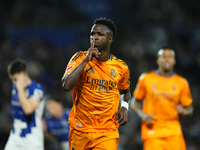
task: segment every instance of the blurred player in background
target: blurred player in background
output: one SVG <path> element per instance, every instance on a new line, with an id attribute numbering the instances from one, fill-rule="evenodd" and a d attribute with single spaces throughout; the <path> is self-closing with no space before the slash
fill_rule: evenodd
<path id="1" fill-rule="evenodd" d="M 172 48 L 165 46 L 159 50 L 157 54 L 157 58 L 158 70 L 152 71 L 148 73 L 143 73 L 140 77 L 137 84 L 136 88 L 133 94 L 134 95 L 131 101 L 131 107 L 139 116 L 142 120 L 142 124 L 141 128 L 142 132 L 142 139 L 144 142 L 143 146 L 144 150 L 186 150 L 186 145 L 182 131 L 181 125 L 179 119 L 179 115 L 184 116 L 188 116 L 192 115 L 193 111 L 192 103 L 193 101 L 188 83 L 186 79 L 175 73 L 174 73 L 173 69 L 176 62 L 175 57 L 175 53 Z M 143 110 L 140 106 L 140 101 L 143 100 Z"/>
<path id="2" fill-rule="evenodd" d="M 9 64 L 8 69 L 8 74 L 13 83 L 12 90 L 11 102 L 13 114 L 12 129 L 10 133 L 10 135 L 5 147 L 5 150 L 44 150 L 43 138 L 42 121 L 42 116 L 44 108 L 45 103 L 43 99 L 44 98 L 44 94 L 43 87 L 39 84 L 30 79 L 29 74 L 28 76 L 26 62 L 20 59 L 15 59 Z"/>
<path id="3" fill-rule="evenodd" d="M 130 92 L 129 69 L 125 62 L 110 54 L 110 47 L 116 32 L 115 24 L 111 20 L 104 18 L 100 18 L 95 20 L 90 33 L 90 39 L 91 47 L 86 51 L 79 51 L 72 57 L 68 64 L 62 80 L 62 85 L 65 90 L 68 91 L 72 90 L 73 98 L 73 106 L 69 117 L 70 129 L 69 142 L 70 146 L 70 150 L 96 150 L 100 149 L 105 150 L 117 150 L 119 139 L 119 134 L 118 127 L 127 123 L 128 119 L 128 102 L 130 98 Z M 122 96 L 122 104 L 118 111 L 118 109 L 120 98 L 120 93 Z"/>
<path id="4" fill-rule="evenodd" d="M 69 131 L 68 119 L 70 111 L 70 109 L 64 108 L 62 103 L 59 99 L 59 98 L 52 96 L 48 96 L 44 99 L 46 99 L 46 109 L 44 117 L 44 127 L 45 131 L 46 131 L 55 137 L 59 143 L 62 149 L 63 150 L 69 150 L 69 145 L 68 141 Z"/>

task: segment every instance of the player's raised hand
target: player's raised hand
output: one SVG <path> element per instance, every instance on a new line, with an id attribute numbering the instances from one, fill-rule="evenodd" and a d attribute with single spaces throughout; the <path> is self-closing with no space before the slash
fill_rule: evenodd
<path id="1" fill-rule="evenodd" d="M 91 46 L 88 50 L 88 51 L 85 58 L 88 62 L 93 60 L 94 58 L 98 58 L 101 53 L 100 53 L 96 47 L 94 47 L 95 45 L 95 39 L 93 39 Z"/>
<path id="2" fill-rule="evenodd" d="M 26 74 L 24 72 L 20 72 L 20 74 L 19 72 L 16 80 L 16 83 L 15 83 L 18 90 L 21 89 L 25 89 L 26 85 L 27 87 L 26 82 Z"/>

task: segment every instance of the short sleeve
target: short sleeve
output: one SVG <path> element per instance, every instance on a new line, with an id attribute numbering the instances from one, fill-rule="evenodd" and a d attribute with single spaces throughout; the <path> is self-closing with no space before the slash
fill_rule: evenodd
<path id="1" fill-rule="evenodd" d="M 185 106 L 185 107 L 190 105 L 193 101 L 190 89 L 189 85 L 187 81 L 188 80 L 184 80 L 183 85 L 183 87 L 180 94 L 180 101 L 183 106 Z"/>
<path id="2" fill-rule="evenodd" d="M 145 81 L 144 83 L 145 77 L 146 74 L 144 73 L 141 75 L 140 76 L 137 83 L 136 87 L 133 93 L 134 97 L 139 100 L 140 100 L 144 99 L 146 91 L 145 86 Z"/>
<path id="3" fill-rule="evenodd" d="M 122 69 L 124 69 L 123 72 L 122 78 L 120 80 L 118 84 L 118 86 L 121 90 L 125 90 L 129 88 L 130 84 L 130 72 L 128 68 L 128 66 L 127 66 Z"/>
<path id="4" fill-rule="evenodd" d="M 37 89 L 34 89 L 33 94 L 31 97 L 32 98 L 39 101 L 42 100 L 43 96 L 44 98 L 44 94 L 43 90 L 39 89 L 35 88 Z"/>
<path id="5" fill-rule="evenodd" d="M 76 53 L 72 56 L 72 57 L 68 63 L 68 64 L 65 71 L 64 75 L 71 73 L 81 62 L 82 59 L 79 58 L 85 54 L 81 51 L 80 51 Z"/>

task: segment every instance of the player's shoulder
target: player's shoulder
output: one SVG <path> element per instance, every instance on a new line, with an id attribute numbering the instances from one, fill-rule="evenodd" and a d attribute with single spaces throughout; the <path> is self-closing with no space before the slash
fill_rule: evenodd
<path id="1" fill-rule="evenodd" d="M 124 62 L 126 61 L 122 61 L 124 60 L 118 58 L 112 54 L 111 54 L 110 58 L 112 62 L 113 61 L 116 63 L 128 68 L 128 65 Z"/>
<path id="2" fill-rule="evenodd" d="M 35 88 L 37 88 L 43 90 L 43 86 L 39 83 L 36 82 L 32 80 L 31 86 Z"/>
<path id="3" fill-rule="evenodd" d="M 139 76 L 139 80 L 146 79 L 144 78 L 149 78 L 150 76 L 150 78 L 155 75 L 155 71 L 153 70 L 154 71 L 144 72 Z"/>
<path id="4" fill-rule="evenodd" d="M 87 53 L 87 51 L 79 51 L 77 52 L 72 56 L 71 61 L 75 61 L 79 58 L 83 56 L 85 57 Z"/>
<path id="5" fill-rule="evenodd" d="M 183 83 L 187 83 L 188 85 L 188 82 L 186 78 L 179 74 L 175 73 L 174 75 L 176 79 L 177 80 L 178 80 Z"/>

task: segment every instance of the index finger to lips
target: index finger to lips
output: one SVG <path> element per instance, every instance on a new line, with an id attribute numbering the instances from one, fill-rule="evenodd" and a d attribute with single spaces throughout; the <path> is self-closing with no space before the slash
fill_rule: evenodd
<path id="1" fill-rule="evenodd" d="M 91 46 L 91 48 L 94 48 L 95 40 L 93 39 Z"/>

